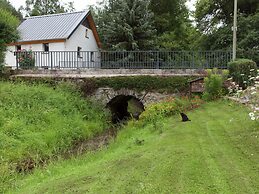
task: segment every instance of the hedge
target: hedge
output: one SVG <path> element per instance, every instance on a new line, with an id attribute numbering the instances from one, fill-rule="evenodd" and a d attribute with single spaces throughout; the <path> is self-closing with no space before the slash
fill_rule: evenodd
<path id="1" fill-rule="evenodd" d="M 238 59 L 235 61 L 233 61 L 228 64 L 229 73 L 230 75 L 237 84 L 244 89 L 251 85 L 254 82 L 253 77 L 256 77 L 257 73 L 257 66 L 255 62 L 251 60 L 247 59 Z"/>

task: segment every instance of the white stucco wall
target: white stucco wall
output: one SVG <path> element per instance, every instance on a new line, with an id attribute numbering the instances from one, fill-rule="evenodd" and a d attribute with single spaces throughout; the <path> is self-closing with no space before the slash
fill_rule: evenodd
<path id="1" fill-rule="evenodd" d="M 68 51 L 76 51 L 78 46 L 82 48 L 82 51 L 98 51 L 98 46 L 92 31 L 91 29 L 88 29 L 88 38 L 85 37 L 85 32 L 87 28 L 85 26 L 81 25 L 80 25 L 69 39 L 66 41 L 65 46 L 65 50 Z"/>
<path id="2" fill-rule="evenodd" d="M 51 56 L 47 53 L 40 53 L 35 56 L 36 66 L 40 67 L 44 66 L 52 60 L 52 64 L 48 64 L 47 66 L 51 66 L 51 65 L 55 68 L 60 68 L 67 67 L 71 68 L 84 67 L 84 68 L 91 67 L 99 67 L 100 56 L 98 52 L 99 49 L 95 38 L 91 29 L 88 29 L 88 38 L 85 37 L 85 32 L 87 28 L 81 24 L 75 31 L 69 39 L 64 42 L 60 43 L 49 43 L 49 51 L 77 51 L 78 47 L 80 47 L 83 49 L 80 51 L 90 51 L 88 52 L 82 52 L 81 57 L 78 57 L 77 53 L 63 54 L 65 53 L 55 53 Z M 13 55 L 16 50 L 16 46 L 9 46 L 6 55 L 5 63 L 9 66 L 16 67 L 16 57 Z M 21 45 L 21 49 L 36 51 L 43 51 L 43 44 L 29 44 L 25 45 Z"/>
<path id="3" fill-rule="evenodd" d="M 16 46 L 8 46 L 5 58 L 5 62 L 7 66 L 12 66 L 10 67 L 16 68 L 16 56 L 15 58 L 14 53 L 16 50 Z M 43 44 L 29 44 L 25 45 L 21 45 L 21 49 L 23 50 L 24 49 L 28 51 L 28 50 L 37 51 L 43 51 Z M 65 43 L 49 43 L 49 47 L 50 51 L 64 51 L 65 47 Z"/>

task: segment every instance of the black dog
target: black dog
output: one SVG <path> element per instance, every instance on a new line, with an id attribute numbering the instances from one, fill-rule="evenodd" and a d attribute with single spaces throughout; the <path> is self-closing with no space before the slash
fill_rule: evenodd
<path id="1" fill-rule="evenodd" d="M 182 113 L 180 113 L 180 114 L 182 118 L 182 122 L 184 122 L 191 121 L 186 114 Z"/>

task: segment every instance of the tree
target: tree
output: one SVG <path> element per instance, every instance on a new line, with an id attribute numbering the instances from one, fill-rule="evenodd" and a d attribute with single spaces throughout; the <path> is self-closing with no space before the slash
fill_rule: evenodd
<path id="1" fill-rule="evenodd" d="M 2 10 L 6 10 L 12 14 L 12 15 L 17 17 L 20 21 L 24 18 L 23 17 L 21 13 L 22 12 L 17 11 L 10 3 L 9 1 L 5 0 L 0 0 L 0 7 Z"/>
<path id="2" fill-rule="evenodd" d="M 224 25 L 232 23 L 233 19 L 233 13 L 234 1 L 232 0 L 198 0 L 196 4 L 195 18 L 196 18 L 197 23 L 197 27 L 202 31 L 206 33 L 211 33 L 216 27 L 217 29 L 219 25 Z M 243 14 L 245 16 L 252 15 L 256 13 L 258 11 L 259 7 L 259 1 L 257 0 L 238 0 L 238 6 L 239 14 Z"/>
<path id="3" fill-rule="evenodd" d="M 188 9 L 186 6 L 186 0 L 151 0 L 150 8 L 154 13 L 155 23 L 155 27 L 157 30 L 156 48 L 164 50 L 188 50 L 192 49 L 196 47 L 196 43 L 199 38 L 199 33 L 192 24 L 191 20 L 189 18 L 190 14 Z"/>
<path id="4" fill-rule="evenodd" d="M 70 2 L 64 5 L 62 4 L 60 0 L 26 0 L 26 5 L 25 7 L 21 7 L 20 10 L 24 11 L 27 16 L 35 16 L 53 14 L 60 13 L 71 12 L 75 10 L 74 7 L 73 2 Z"/>
<path id="5" fill-rule="evenodd" d="M 19 22 L 19 20 L 9 12 L 7 10 L 0 8 L 0 63 L 1 65 L 4 61 L 4 53 L 6 50 L 6 44 L 11 43 L 9 42 L 15 41 L 19 38 L 17 29 Z"/>
<path id="6" fill-rule="evenodd" d="M 187 0 L 151 0 L 150 4 L 150 8 L 154 14 L 155 22 L 155 27 L 157 30 L 157 34 L 160 35 L 166 32 L 173 32 L 171 31 L 177 32 L 175 31 L 181 32 L 181 25 L 188 19 L 189 15 L 188 10 L 185 4 Z"/>
<path id="7" fill-rule="evenodd" d="M 98 10 L 97 17 L 97 25 L 103 41 L 104 47 L 115 50 L 145 50 L 152 49 L 153 47 L 154 38 L 156 33 L 153 23 L 153 14 L 148 8 L 149 4 L 149 0 L 110 0 L 105 4 L 104 8 Z"/>

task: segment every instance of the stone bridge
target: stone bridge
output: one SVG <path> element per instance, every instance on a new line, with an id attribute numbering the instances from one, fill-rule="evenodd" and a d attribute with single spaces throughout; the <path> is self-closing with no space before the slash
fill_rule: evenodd
<path id="1" fill-rule="evenodd" d="M 111 88 L 98 88 L 91 96 L 92 98 L 97 101 L 101 103 L 106 105 L 106 107 L 110 109 L 112 113 L 113 117 L 113 122 L 116 123 L 116 122 L 134 116 L 132 117 L 138 118 L 141 113 L 145 110 L 145 106 L 152 103 L 161 101 L 162 100 L 175 96 L 175 94 L 165 94 L 154 92 L 145 92 L 147 91 L 140 92 L 133 90 L 125 89 L 115 90 Z"/>

